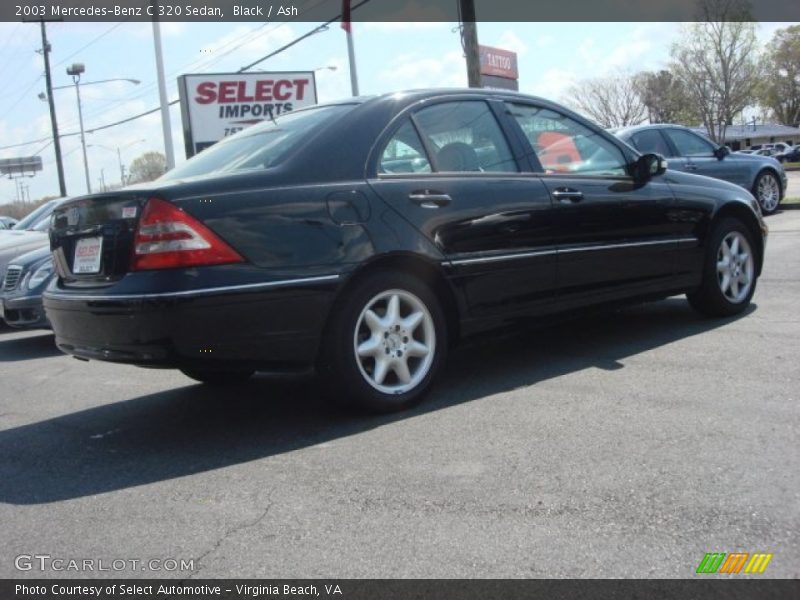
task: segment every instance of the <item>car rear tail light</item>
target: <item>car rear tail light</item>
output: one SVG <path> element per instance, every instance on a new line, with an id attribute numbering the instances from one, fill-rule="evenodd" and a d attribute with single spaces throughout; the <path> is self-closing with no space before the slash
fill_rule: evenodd
<path id="1" fill-rule="evenodd" d="M 142 270 L 200 266 L 244 262 L 241 256 L 202 223 L 173 204 L 158 198 L 152 198 L 146 203 L 135 233 L 131 266 L 131 270 Z"/>

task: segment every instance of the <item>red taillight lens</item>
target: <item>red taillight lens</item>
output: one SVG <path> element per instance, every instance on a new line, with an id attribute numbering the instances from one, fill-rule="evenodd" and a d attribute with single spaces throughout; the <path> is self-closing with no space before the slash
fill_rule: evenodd
<path id="1" fill-rule="evenodd" d="M 241 262 L 245 261 L 240 255 L 203 224 L 173 204 L 157 198 L 152 198 L 146 203 L 135 233 L 131 266 L 132 270 L 162 269 L 166 268 L 200 266 Z"/>

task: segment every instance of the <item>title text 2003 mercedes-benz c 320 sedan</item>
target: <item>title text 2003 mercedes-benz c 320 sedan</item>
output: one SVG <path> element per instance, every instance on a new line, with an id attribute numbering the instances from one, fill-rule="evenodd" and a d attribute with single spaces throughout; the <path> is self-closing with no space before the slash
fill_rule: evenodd
<path id="1" fill-rule="evenodd" d="M 56 209 L 50 236 L 58 275 L 44 297 L 59 349 L 81 358 L 178 369 L 201 382 L 220 383 L 246 378 L 257 370 L 313 368 L 332 381 L 331 392 L 378 412 L 406 408 L 421 398 L 443 364 L 448 346 L 459 338 L 526 319 L 602 303 L 661 298 L 684 292 L 701 312 L 721 317 L 742 311 L 751 300 L 762 264 L 766 230 L 753 197 L 739 186 L 691 174 L 666 171 L 660 156 L 637 152 L 579 116 L 548 101 L 511 93 L 459 90 L 396 93 L 304 109 L 255 126 L 213 146 L 149 185 L 75 199 Z"/>

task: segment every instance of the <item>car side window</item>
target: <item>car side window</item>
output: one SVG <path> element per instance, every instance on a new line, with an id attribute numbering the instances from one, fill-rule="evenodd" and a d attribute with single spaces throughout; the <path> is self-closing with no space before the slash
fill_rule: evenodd
<path id="1" fill-rule="evenodd" d="M 458 101 L 438 104 L 419 110 L 415 115 L 416 122 L 430 149 L 435 155 L 434 163 L 438 172 L 518 172 L 518 168 L 507 141 L 497 121 L 486 102 L 480 101 Z"/>
<path id="2" fill-rule="evenodd" d="M 536 106 L 506 103 L 510 113 L 516 120 L 533 148 L 534 152 L 546 174 L 559 173 L 570 173 L 590 175 L 619 176 L 627 175 L 627 161 L 621 149 L 598 133 L 578 122 L 553 110 Z"/>
<path id="3" fill-rule="evenodd" d="M 410 121 L 406 120 L 392 137 L 384 149 L 379 164 L 379 172 L 385 174 L 416 173 L 431 173 L 431 167 L 421 140 L 416 130 Z"/>
<path id="4" fill-rule="evenodd" d="M 656 153 L 666 157 L 671 157 L 672 153 L 666 141 L 660 131 L 656 129 L 648 129 L 634 133 L 631 137 L 631 141 L 636 149 L 643 153 Z"/>
<path id="5" fill-rule="evenodd" d="M 666 133 L 678 150 L 680 156 L 709 156 L 713 155 L 714 149 L 713 145 L 696 134 L 678 129 L 667 129 Z"/>

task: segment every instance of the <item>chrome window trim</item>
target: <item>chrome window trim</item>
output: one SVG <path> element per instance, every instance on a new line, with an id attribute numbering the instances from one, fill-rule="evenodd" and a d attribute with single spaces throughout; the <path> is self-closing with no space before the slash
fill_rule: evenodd
<path id="1" fill-rule="evenodd" d="M 697 241 L 697 238 L 682 238 L 666 240 L 653 240 L 638 242 L 628 242 L 582 247 L 577 247 L 561 249 L 557 252 L 561 253 L 571 253 L 585 251 L 603 250 L 633 247 L 659 245 L 694 242 Z"/>
<path id="2" fill-rule="evenodd" d="M 456 266 L 472 264 L 487 263 L 543 256 L 602 250 L 659 245 L 695 243 L 699 240 L 695 237 L 680 238 L 665 240 L 651 240 L 639 242 L 629 242 L 578 247 L 547 250 L 496 255 L 472 258 L 458 259 L 442 262 L 443 265 L 452 265 Z"/>
<path id="3" fill-rule="evenodd" d="M 495 255 L 483 257 L 463 259 L 459 259 L 450 261 L 444 261 L 443 264 L 462 265 L 482 263 L 487 263 L 541 256 L 554 255 L 558 253 L 556 249 L 528 252 L 499 255 Z"/>

